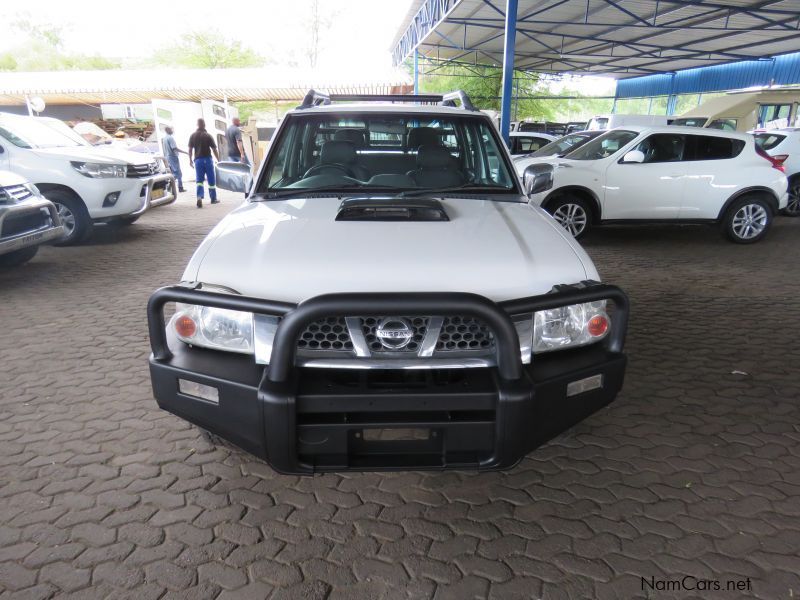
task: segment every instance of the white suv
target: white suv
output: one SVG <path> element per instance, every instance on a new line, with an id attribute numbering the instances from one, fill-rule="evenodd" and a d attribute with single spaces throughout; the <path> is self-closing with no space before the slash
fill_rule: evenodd
<path id="1" fill-rule="evenodd" d="M 788 203 L 784 213 L 791 216 L 800 216 L 800 128 L 786 128 L 765 132 L 754 132 L 756 145 L 774 161 L 777 168 L 782 168 L 788 178 Z"/>
<path id="2" fill-rule="evenodd" d="M 628 312 L 626 296 L 616 287 L 598 283 L 598 274 L 588 255 L 544 211 L 528 203 L 495 125 L 460 93 L 463 108 L 448 106 L 449 96 L 387 96 L 362 99 L 392 101 L 372 104 L 333 104 L 334 98 L 310 92 L 301 106 L 285 115 L 244 204 L 225 217 L 199 246 L 177 285 L 155 291 L 148 305 L 153 391 L 160 406 L 267 460 L 277 471 L 300 474 L 322 471 L 445 468 L 497 469 L 510 467 L 531 450 L 613 400 L 622 384 L 626 358 L 622 351 Z M 218 186 L 243 192 L 249 170 L 240 163 L 219 163 Z M 177 310 L 166 324 L 163 308 L 174 301 Z"/>
<path id="3" fill-rule="evenodd" d="M 757 153 L 753 137 L 749 135 L 671 126 L 661 127 L 641 127 L 631 126 L 609 131 L 555 161 L 523 160 L 516 163 L 517 172 L 528 182 L 537 181 L 542 191 L 532 195 L 532 201 L 544 208 L 575 237 L 582 237 L 593 226 L 609 222 L 700 222 L 721 223 L 724 231 L 732 241 L 740 243 L 756 242 L 765 236 L 776 213 L 787 206 L 787 180 L 782 171 L 772 162 Z"/>
<path id="4" fill-rule="evenodd" d="M 176 195 L 175 181 L 150 155 L 104 146 L 92 146 L 65 124 L 57 119 L 22 116 L 0 113 L 0 169 L 16 173 L 36 185 L 42 195 L 55 204 L 66 232 L 62 245 L 76 243 L 88 237 L 95 223 L 131 224 L 149 208 L 174 202 Z"/>

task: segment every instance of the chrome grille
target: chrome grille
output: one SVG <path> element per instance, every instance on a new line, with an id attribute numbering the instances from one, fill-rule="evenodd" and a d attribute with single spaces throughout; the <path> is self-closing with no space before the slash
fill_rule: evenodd
<path id="1" fill-rule="evenodd" d="M 487 350 L 492 348 L 494 343 L 491 330 L 482 322 L 474 318 L 456 316 L 445 318 L 436 346 L 436 351 L 458 351 Z"/>
<path id="2" fill-rule="evenodd" d="M 375 352 L 408 353 L 414 353 L 418 352 L 426 333 L 430 319 L 427 317 L 401 317 L 410 324 L 413 331 L 412 339 L 404 348 L 397 350 L 390 350 L 384 347 L 376 334 L 378 326 L 385 317 L 370 317 L 361 319 L 361 324 L 363 333 L 370 351 Z"/>
<path id="3" fill-rule="evenodd" d="M 150 163 L 136 165 L 132 164 L 127 165 L 127 178 L 145 178 L 157 174 L 159 170 L 157 165 L 154 161 Z"/>
<path id="4" fill-rule="evenodd" d="M 353 345 L 344 318 L 340 317 L 329 317 L 315 322 L 308 325 L 301 335 L 298 341 L 298 349 L 303 350 L 353 351 Z"/>
<path id="5" fill-rule="evenodd" d="M 27 199 L 33 195 L 26 185 L 14 185 L 2 188 L 5 193 L 10 198 L 12 202 L 18 202 Z"/>

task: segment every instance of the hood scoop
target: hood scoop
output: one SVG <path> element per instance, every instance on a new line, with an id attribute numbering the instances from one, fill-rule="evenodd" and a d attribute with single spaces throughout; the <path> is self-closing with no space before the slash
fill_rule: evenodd
<path id="1" fill-rule="evenodd" d="M 397 221 L 420 222 L 448 221 L 450 220 L 443 206 L 438 200 L 432 199 L 405 198 L 389 199 L 351 198 L 341 202 L 335 221 Z"/>

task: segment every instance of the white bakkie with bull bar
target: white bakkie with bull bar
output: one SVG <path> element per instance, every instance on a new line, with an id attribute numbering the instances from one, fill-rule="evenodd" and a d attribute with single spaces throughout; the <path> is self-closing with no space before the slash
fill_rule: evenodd
<path id="1" fill-rule="evenodd" d="M 239 163 L 218 164 L 218 186 L 248 193 L 246 202 L 223 219 L 203 241 L 188 264 L 180 284 L 156 290 L 148 305 L 153 390 L 159 406 L 266 460 L 277 472 L 303 474 L 326 471 L 405 469 L 495 469 L 511 467 L 532 450 L 613 400 L 622 386 L 626 358 L 623 352 L 629 301 L 620 289 L 602 283 L 588 255 L 545 211 L 529 204 L 527 196 L 549 184 L 547 173 L 530 177 L 522 190 L 507 151 L 489 117 L 476 110 L 463 92 L 439 96 L 329 96 L 311 91 L 300 106 L 286 115 L 255 178 Z M 174 304 L 175 312 L 165 322 L 164 306 Z"/>

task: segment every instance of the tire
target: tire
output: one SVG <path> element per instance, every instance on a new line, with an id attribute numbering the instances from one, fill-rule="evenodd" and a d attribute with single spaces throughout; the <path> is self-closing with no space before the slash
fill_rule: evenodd
<path id="1" fill-rule="evenodd" d="M 591 227 L 592 214 L 592 210 L 589 204 L 581 198 L 569 195 L 559 197 L 547 204 L 546 209 L 556 221 L 576 239 L 580 239 L 587 234 Z"/>
<path id="2" fill-rule="evenodd" d="M 747 244 L 758 242 L 765 237 L 772 223 L 773 217 L 772 208 L 766 200 L 758 196 L 746 196 L 733 202 L 727 211 L 723 220 L 723 230 L 728 239 L 736 243 Z"/>
<path id="3" fill-rule="evenodd" d="M 85 206 L 81 200 L 72 194 L 63 190 L 54 189 L 42 192 L 43 196 L 55 204 L 67 232 L 66 237 L 54 244 L 58 246 L 66 246 L 76 244 L 84 240 L 90 236 L 93 228 L 93 223 Z"/>
<path id="4" fill-rule="evenodd" d="M 37 253 L 39 249 L 39 246 L 32 246 L 8 253 L 0 255 L 0 268 L 7 268 L 19 266 L 31 260 Z"/>
<path id="5" fill-rule="evenodd" d="M 796 217 L 800 216 L 800 175 L 797 175 L 789 179 L 789 183 L 788 190 L 789 198 L 787 206 L 783 212 L 786 216 Z"/>

